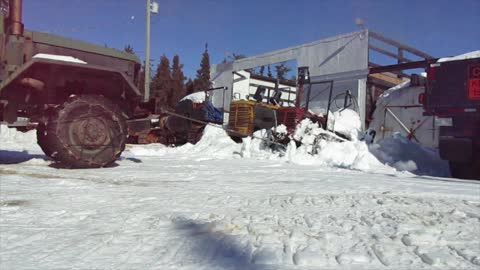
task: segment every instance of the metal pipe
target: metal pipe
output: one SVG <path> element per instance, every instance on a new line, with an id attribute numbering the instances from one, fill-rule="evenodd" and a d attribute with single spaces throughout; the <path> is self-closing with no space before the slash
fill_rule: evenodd
<path id="1" fill-rule="evenodd" d="M 146 0 L 146 38 L 145 43 L 146 41 L 145 50 L 145 67 L 144 94 L 144 102 L 148 102 L 150 98 L 150 18 L 151 6 L 151 2 L 150 0 Z"/>
<path id="2" fill-rule="evenodd" d="M 333 92 L 333 81 L 328 82 L 330 83 L 329 99 L 327 107 L 326 118 L 326 126 L 325 130 L 329 131 L 328 130 L 328 122 L 330 110 L 331 105 L 331 101 Z"/>
<path id="3" fill-rule="evenodd" d="M 201 124 L 208 125 L 217 128 L 225 130 L 225 131 L 238 136 L 244 137 L 246 135 L 235 130 L 227 128 L 222 127 L 224 126 L 219 126 L 218 124 L 214 124 L 209 122 L 199 120 L 186 116 L 179 114 L 163 109 L 162 108 L 162 113 L 164 113 L 168 115 L 177 117 Z M 279 146 L 285 147 L 285 145 L 275 142 L 267 138 L 257 137 L 256 136 L 252 134 L 250 137 L 262 140 Z"/>
<path id="4" fill-rule="evenodd" d="M 19 36 L 23 35 L 24 27 L 23 23 L 22 22 L 22 0 L 12 0 L 10 3 L 10 20 L 11 34 L 14 35 L 19 35 Z"/>

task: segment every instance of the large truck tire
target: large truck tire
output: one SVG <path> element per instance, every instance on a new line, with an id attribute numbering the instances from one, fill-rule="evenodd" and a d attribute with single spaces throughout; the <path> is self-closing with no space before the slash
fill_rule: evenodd
<path id="1" fill-rule="evenodd" d="M 49 142 L 47 134 L 46 126 L 43 122 L 37 126 L 36 132 L 37 130 L 37 143 L 45 154 L 47 156 L 51 158 L 53 158 L 56 153 L 53 148 L 53 147 Z"/>
<path id="2" fill-rule="evenodd" d="M 127 137 L 127 128 L 125 119 L 117 106 L 105 97 L 96 95 L 85 95 L 72 97 L 62 105 L 58 106 L 49 118 L 44 128 L 40 127 L 38 141 L 45 154 L 53 159 L 65 167 L 72 168 L 97 168 L 106 166 L 112 164 L 120 155 L 124 149 Z"/>
<path id="3" fill-rule="evenodd" d="M 480 161 L 476 160 L 478 161 L 464 163 L 451 161 L 449 162 L 450 170 L 452 177 L 456 178 L 465 179 L 475 179 L 480 180 Z"/>

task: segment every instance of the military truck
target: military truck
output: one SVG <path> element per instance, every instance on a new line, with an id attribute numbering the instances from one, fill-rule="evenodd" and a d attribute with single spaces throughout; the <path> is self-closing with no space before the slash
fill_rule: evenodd
<path id="1" fill-rule="evenodd" d="M 425 111 L 425 115 L 430 115 L 439 117 L 452 119 L 452 126 L 440 126 L 439 143 L 439 152 L 442 159 L 449 161 L 452 176 L 459 178 L 476 179 L 480 179 L 480 60 L 479 56 L 463 59 L 447 59 L 431 63 L 427 69 L 427 78 L 425 94 L 421 96 Z"/>
<path id="2" fill-rule="evenodd" d="M 92 168 L 106 166 L 114 162 L 124 149 L 127 136 L 127 127 L 126 120 L 132 117 L 135 106 L 143 99 L 136 85 L 141 65 L 139 59 L 133 54 L 80 41 L 40 32 L 25 30 L 22 21 L 22 0 L 1 1 L 0 25 L 0 121 L 21 130 L 37 129 L 38 143 L 47 156 L 68 167 L 77 168 Z"/>

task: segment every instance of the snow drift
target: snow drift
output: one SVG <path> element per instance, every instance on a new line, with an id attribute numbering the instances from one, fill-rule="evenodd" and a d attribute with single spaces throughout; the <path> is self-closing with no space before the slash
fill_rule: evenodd
<path id="1" fill-rule="evenodd" d="M 420 175 L 426 175 L 444 177 L 450 176 L 449 171 L 448 162 L 440 159 L 437 150 L 427 147 L 411 141 L 406 138 L 399 133 L 395 133 L 394 136 L 384 139 L 375 144 L 369 145 L 370 152 L 380 161 L 395 168 L 400 171 L 408 171 Z"/>
<path id="2" fill-rule="evenodd" d="M 298 146 L 292 141 L 288 146 L 281 148 L 268 142 L 270 133 L 265 130 L 258 131 L 251 137 L 244 138 L 242 144 L 236 144 L 220 126 L 206 126 L 203 136 L 196 145 L 188 144 L 174 148 L 159 144 L 141 145 L 127 145 L 123 157 L 132 157 L 153 158 L 173 154 L 188 154 L 193 160 L 232 159 L 276 160 L 284 162 L 301 165 L 348 169 L 369 172 L 374 172 L 391 174 L 397 171 L 408 171 L 416 174 L 438 176 L 448 176 L 448 164 L 440 159 L 435 151 L 411 142 L 397 133 L 393 138 L 383 140 L 375 144 L 367 145 L 365 141 L 356 139 L 360 128 L 356 123 L 357 117 L 347 117 L 355 112 L 344 111 L 335 115 L 337 128 L 351 135 L 352 140 L 341 142 L 328 140 L 327 137 L 322 136 L 326 131 L 306 118 L 297 127 L 293 135 L 294 139 L 302 143 Z M 2 149 L 13 149 L 37 154 L 42 152 L 36 144 L 36 135 L 34 130 L 24 133 L 0 125 L 0 137 Z M 276 132 L 286 131 L 285 126 L 278 126 Z M 4 155 L 1 159 L 9 159 Z"/>

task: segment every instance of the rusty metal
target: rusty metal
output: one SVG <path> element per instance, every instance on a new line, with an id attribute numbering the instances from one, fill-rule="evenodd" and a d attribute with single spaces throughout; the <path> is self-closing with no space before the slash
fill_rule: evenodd
<path id="1" fill-rule="evenodd" d="M 235 130 L 227 128 L 225 128 L 221 126 L 207 122 L 199 120 L 189 117 L 166 110 L 162 110 L 163 113 L 178 117 L 195 122 L 200 124 L 212 126 L 213 127 L 222 129 L 231 134 L 237 135 L 238 136 L 245 137 L 243 133 L 238 132 Z M 258 137 L 251 135 L 252 138 L 258 139 L 280 146 L 285 147 L 285 145 L 276 142 L 266 138 Z"/>
<path id="2" fill-rule="evenodd" d="M 253 133 L 255 113 L 255 107 L 257 103 L 252 101 L 245 101 L 241 100 L 239 101 L 235 101 L 231 102 L 230 109 L 230 115 L 228 124 L 229 128 L 236 131 L 237 133 L 242 134 L 242 137 L 246 137 Z"/>
<path id="3" fill-rule="evenodd" d="M 383 66 L 371 67 L 369 73 L 371 74 L 387 72 L 399 71 L 418 68 L 424 68 L 428 67 L 429 64 L 436 61 L 438 59 L 426 59 L 428 60 L 423 60 L 419 61 L 411 62 L 406 63 L 389 65 Z"/>
<path id="4" fill-rule="evenodd" d="M 43 90 L 45 86 L 45 83 L 42 81 L 32 78 L 24 78 L 20 80 L 20 84 L 25 85 L 23 86 L 28 86 L 37 90 Z"/>
<path id="5" fill-rule="evenodd" d="M 9 32 L 13 35 L 23 35 L 24 27 L 23 23 L 22 22 L 22 0 L 12 0 L 10 3 L 10 22 L 11 32 Z"/>

